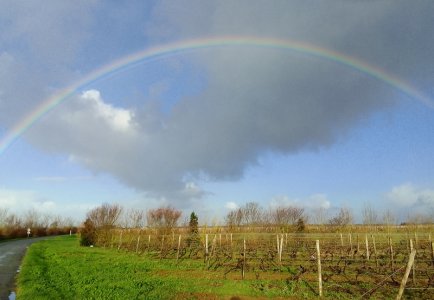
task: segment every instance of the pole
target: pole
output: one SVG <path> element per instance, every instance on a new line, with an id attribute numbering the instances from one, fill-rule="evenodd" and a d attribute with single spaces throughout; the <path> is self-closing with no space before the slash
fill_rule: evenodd
<path id="1" fill-rule="evenodd" d="M 320 247 L 319 240 L 316 240 L 317 259 L 318 267 L 318 283 L 319 291 L 319 295 L 321 298 L 323 293 L 322 290 L 322 283 L 321 266 L 320 251 Z"/>
<path id="2" fill-rule="evenodd" d="M 416 252 L 416 250 L 413 250 L 410 255 L 409 259 L 404 276 L 402 279 L 400 287 L 396 300 L 400 300 L 403 294 L 408 277 L 413 264 Z"/>

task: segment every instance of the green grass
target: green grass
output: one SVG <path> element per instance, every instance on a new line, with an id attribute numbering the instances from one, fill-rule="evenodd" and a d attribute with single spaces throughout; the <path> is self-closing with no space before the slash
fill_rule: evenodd
<path id="1" fill-rule="evenodd" d="M 287 298 L 295 295 L 299 286 L 278 279 L 257 280 L 253 278 L 241 281 L 238 273 L 225 280 L 220 272 L 204 271 L 203 262 L 198 260 L 184 261 L 179 265 L 173 260 L 159 260 L 132 253 L 119 252 L 114 249 L 108 249 L 80 247 L 76 237 L 65 236 L 33 244 L 29 249 L 23 263 L 18 279 L 17 299 L 30 299 L 229 299 L 233 296 L 241 296 L 241 299 L 252 297 L 270 298 L 275 297 Z M 303 287 L 303 294 L 298 293 L 298 297 L 316 297 L 314 293 Z"/>

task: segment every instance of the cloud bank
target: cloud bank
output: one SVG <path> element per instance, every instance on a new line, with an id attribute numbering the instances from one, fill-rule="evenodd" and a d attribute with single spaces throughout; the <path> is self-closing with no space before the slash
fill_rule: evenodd
<path id="1" fill-rule="evenodd" d="M 389 107 L 402 99 L 401 95 L 383 84 L 353 70 L 349 70 L 331 62 L 275 50 L 234 48 L 208 51 L 189 57 L 190 62 L 199 67 L 206 78 L 206 86 L 198 93 L 181 99 L 164 112 L 164 95 L 159 103 L 145 96 L 130 107 L 122 107 L 106 100 L 104 92 L 92 89 L 75 96 L 37 124 L 26 136 L 30 142 L 47 151 L 64 154 L 93 171 L 111 174 L 127 185 L 155 196 L 170 199 L 197 199 L 207 194 L 198 185 L 201 181 L 239 180 L 249 166 L 256 165 L 263 153 L 291 154 L 300 151 L 314 151 L 329 146 L 349 132 L 353 126 L 374 112 Z M 330 1 L 314 4 L 308 1 L 275 1 L 272 5 L 264 1 L 160 1 L 155 4 L 142 28 L 127 28 L 142 33 L 142 38 L 149 43 L 161 43 L 178 39 L 225 35 L 248 35 L 297 39 L 358 57 L 404 78 L 409 78 L 421 88 L 433 85 L 434 65 L 425 62 L 434 60 L 434 41 L 429 34 L 434 25 L 432 1 L 418 1 L 418 5 L 405 1 Z M 85 2 L 76 5 L 56 4 L 47 12 L 37 10 L 38 14 L 21 20 L 25 4 L 10 3 L 9 22 L 1 22 L 0 44 L 9 46 L 0 48 L 0 112 L 1 125 L 7 127 L 23 114 L 23 110 L 49 94 L 50 89 L 76 76 L 75 64 L 78 55 L 91 44 L 102 45 L 107 33 L 92 22 L 98 3 Z M 170 94 L 172 86 L 165 84 L 165 94 Z M 40 76 L 41 68 L 47 72 Z M 27 63 L 38 59 L 39 63 Z"/>

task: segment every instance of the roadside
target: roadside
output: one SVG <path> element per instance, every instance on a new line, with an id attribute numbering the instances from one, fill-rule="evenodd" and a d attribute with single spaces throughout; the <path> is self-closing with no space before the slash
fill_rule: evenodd
<path id="1" fill-rule="evenodd" d="M 0 243 L 0 300 L 9 299 L 9 295 L 14 289 L 15 277 L 24 255 L 28 246 L 35 242 L 46 239 L 51 237 L 38 237 L 40 238 L 35 238 L 16 240 L 4 242 Z"/>

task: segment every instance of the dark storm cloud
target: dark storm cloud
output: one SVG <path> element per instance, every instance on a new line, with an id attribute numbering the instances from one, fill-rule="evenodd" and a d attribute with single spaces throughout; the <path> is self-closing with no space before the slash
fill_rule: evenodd
<path id="1" fill-rule="evenodd" d="M 392 106 L 402 97 L 398 91 L 355 70 L 313 57 L 277 50 L 235 48 L 209 51 L 196 55 L 194 60 L 207 74 L 207 86 L 200 95 L 183 99 L 164 115 L 157 104 L 128 110 L 107 105 L 99 95 L 88 101 L 76 97 L 34 128 L 29 136 L 34 143 L 47 150 L 69 154 L 72 159 L 95 171 L 111 173 L 126 184 L 155 195 L 184 199 L 204 196 L 203 191 L 191 182 L 198 180 L 235 180 L 241 178 L 246 168 L 256 163 L 264 152 L 290 154 L 299 151 L 314 151 L 333 144 L 339 138 L 344 137 L 353 126 L 373 112 Z M 423 89 L 432 86 L 434 79 L 434 42 L 432 38 L 434 23 L 431 13 L 434 9 L 434 1 L 306 1 L 160 1 L 154 7 L 143 33 L 156 43 L 182 39 L 224 35 L 245 35 L 295 39 L 348 54 L 387 70 Z M 3 54 L 0 58 L 0 63 L 8 58 Z"/>

